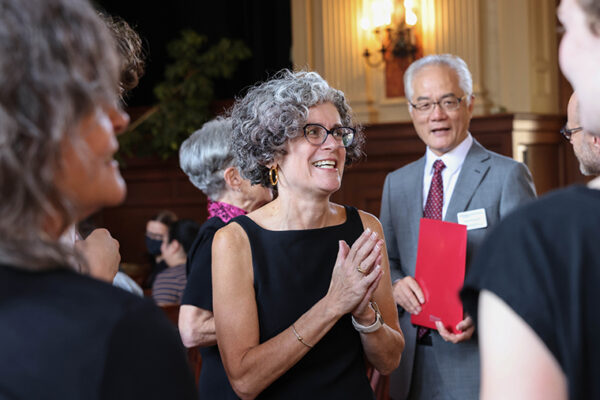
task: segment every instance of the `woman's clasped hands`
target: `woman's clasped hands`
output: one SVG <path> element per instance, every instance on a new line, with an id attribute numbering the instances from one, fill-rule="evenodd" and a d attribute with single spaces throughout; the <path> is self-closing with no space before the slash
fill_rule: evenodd
<path id="1" fill-rule="evenodd" d="M 339 249 L 327 296 L 333 310 L 340 316 L 350 312 L 359 323 L 364 321 L 368 325 L 373 322 L 373 312 L 369 305 L 374 292 L 377 288 L 383 273 L 381 266 L 382 250 L 384 243 L 377 233 L 367 228 L 350 248 L 345 241 L 339 241 Z"/>

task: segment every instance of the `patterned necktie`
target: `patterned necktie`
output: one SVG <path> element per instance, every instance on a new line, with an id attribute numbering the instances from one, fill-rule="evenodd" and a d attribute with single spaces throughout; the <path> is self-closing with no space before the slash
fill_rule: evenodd
<path id="1" fill-rule="evenodd" d="M 442 220 L 443 200 L 443 182 L 441 174 L 442 170 L 446 167 L 442 160 L 437 159 L 433 165 L 434 172 L 428 194 L 423 214 L 424 218 Z M 419 326 L 417 333 L 417 340 L 421 342 L 425 340 L 425 336 L 430 332 L 429 328 Z"/>
<path id="2" fill-rule="evenodd" d="M 434 162 L 433 167 L 434 171 L 423 214 L 425 218 L 441 220 L 442 219 L 443 201 L 443 184 L 441 172 L 446 167 L 442 160 L 439 159 Z"/>

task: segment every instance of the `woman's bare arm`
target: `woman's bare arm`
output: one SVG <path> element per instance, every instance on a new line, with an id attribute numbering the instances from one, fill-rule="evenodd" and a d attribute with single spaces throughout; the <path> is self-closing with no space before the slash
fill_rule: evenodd
<path id="1" fill-rule="evenodd" d="M 199 346 L 205 347 L 217 344 L 213 313 L 207 310 L 191 305 L 181 305 L 179 313 L 178 327 L 182 341 L 185 347 L 189 348 Z"/>
<path id="2" fill-rule="evenodd" d="M 529 399 L 564 400 L 568 399 L 566 378 L 557 361 L 541 339 L 528 324 L 494 293 L 485 290 L 480 293 L 478 312 L 479 318 L 478 324 L 482 374 L 481 389 L 481 399 L 489 400 L 504 399 Z"/>

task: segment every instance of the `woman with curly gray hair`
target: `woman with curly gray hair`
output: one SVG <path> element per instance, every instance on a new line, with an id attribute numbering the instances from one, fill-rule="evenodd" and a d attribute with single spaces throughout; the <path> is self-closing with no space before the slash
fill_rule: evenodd
<path id="1" fill-rule="evenodd" d="M 271 190 L 261 185 L 251 185 L 249 180 L 242 178 L 234 162 L 231 150 L 232 124 L 230 119 L 219 117 L 204 124 L 201 129 L 195 132 L 181 144 L 179 153 L 181 169 L 187 174 L 191 182 L 208 197 L 208 219 L 202 226 L 188 254 L 187 268 L 188 278 L 179 313 L 179 330 L 184 345 L 189 348 L 201 346 L 202 364 L 198 385 L 200 398 L 213 399 L 237 399 L 225 373 L 217 345 L 213 314 L 211 264 L 211 250 L 214 234 L 234 217 L 254 210 L 272 200 Z"/>
<path id="2" fill-rule="evenodd" d="M 0 192 L 0 324 L 3 328 L 0 333 L 0 397 L 34 399 L 195 398 L 193 380 L 178 338 L 164 316 L 153 304 L 115 287 L 80 273 L 88 269 L 85 257 L 76 253 L 72 241 L 63 244 L 60 239 L 67 228 L 102 207 L 120 203 L 125 197 L 125 186 L 113 156 L 118 147 L 115 135 L 127 126 L 129 118 L 118 106 L 119 64 L 114 42 L 106 27 L 86 0 L 0 0 Z"/>
<path id="3" fill-rule="evenodd" d="M 213 297 L 216 331 L 225 369 L 236 393 L 243 398 L 330 398 L 361 399 L 374 398 L 366 374 L 365 358 L 384 375 L 397 368 L 404 343 L 392 294 L 388 262 L 380 223 L 374 216 L 347 206 L 331 203 L 330 196 L 340 189 L 344 167 L 360 157 L 364 140 L 361 129 L 353 124 L 351 110 L 342 92 L 332 88 L 316 73 L 283 70 L 272 79 L 249 90 L 246 96 L 236 102 L 232 111 L 234 130 L 232 145 L 241 173 L 255 183 L 277 187 L 278 197 L 267 205 L 245 216 L 238 217 L 216 233 L 213 243 Z"/>

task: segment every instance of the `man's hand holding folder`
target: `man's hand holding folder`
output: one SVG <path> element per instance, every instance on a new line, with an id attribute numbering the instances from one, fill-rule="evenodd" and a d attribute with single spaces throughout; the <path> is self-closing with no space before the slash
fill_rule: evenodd
<path id="1" fill-rule="evenodd" d="M 395 282 L 393 289 L 394 298 L 399 305 L 412 315 L 411 320 L 414 324 L 436 329 L 444 340 L 456 343 L 470 339 L 474 331 L 474 326 L 470 317 L 462 315 L 462 306 L 458 298 L 458 292 L 464 280 L 466 253 L 466 229 L 463 225 L 428 219 L 422 219 L 420 229 L 415 278 L 408 276 Z"/>
<path id="2" fill-rule="evenodd" d="M 440 335 L 445 341 L 453 343 L 459 343 L 470 339 L 474 333 L 475 327 L 472 318 L 465 313 L 465 318 L 456 325 L 456 329 L 459 333 L 455 334 L 451 332 L 446 329 L 441 321 L 437 321 L 436 324 L 437 329 Z"/>
<path id="3" fill-rule="evenodd" d="M 396 281 L 393 286 L 393 293 L 395 301 L 406 311 L 413 315 L 417 315 L 422 311 L 421 304 L 425 303 L 423 293 L 418 283 L 413 277 L 408 276 Z M 459 343 L 470 339 L 474 333 L 475 327 L 471 317 L 465 314 L 465 318 L 456 325 L 456 331 L 460 333 L 453 333 L 444 327 L 444 325 L 441 321 L 436 322 L 436 328 L 441 337 L 446 341 L 454 343 Z"/>

